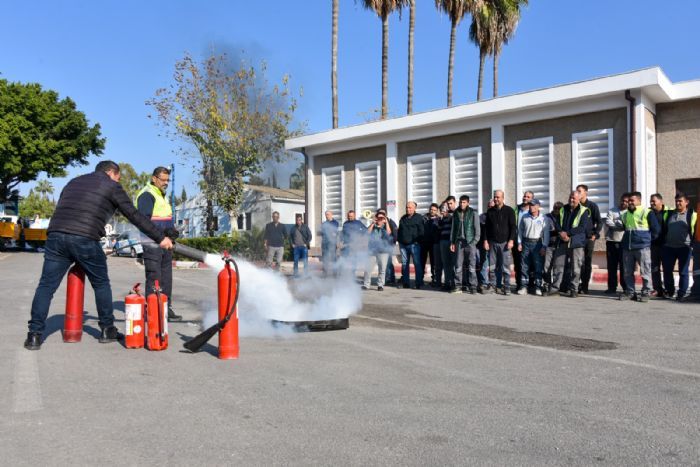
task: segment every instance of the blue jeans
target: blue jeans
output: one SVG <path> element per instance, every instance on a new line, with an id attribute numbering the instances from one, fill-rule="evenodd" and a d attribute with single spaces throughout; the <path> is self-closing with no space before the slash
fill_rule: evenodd
<path id="1" fill-rule="evenodd" d="M 410 274 L 409 265 L 412 257 L 415 271 L 415 286 L 423 286 L 423 278 L 424 272 L 420 260 L 420 246 L 417 242 L 411 244 L 399 244 L 400 248 L 402 263 L 402 282 L 405 286 L 410 284 Z"/>
<path id="2" fill-rule="evenodd" d="M 488 251 L 484 250 L 482 245 L 478 251 L 478 273 L 477 275 L 479 286 L 485 286 L 489 284 L 488 274 L 489 268 L 489 256 Z"/>
<path id="3" fill-rule="evenodd" d="M 42 274 L 33 299 L 29 324 L 29 331 L 43 333 L 52 298 L 71 265 L 76 262 L 84 271 L 94 290 L 99 326 L 103 329 L 114 324 L 112 293 L 107 268 L 106 257 L 98 241 L 86 237 L 58 232 L 51 232 L 48 236 L 46 241 Z"/>
<path id="4" fill-rule="evenodd" d="M 295 277 L 298 276 L 298 265 L 300 258 L 303 262 L 304 268 L 304 275 L 308 275 L 308 249 L 304 246 L 294 246 L 293 249 L 293 258 L 294 262 L 293 267 L 293 273 Z"/>
<path id="5" fill-rule="evenodd" d="M 534 242 L 526 240 L 523 240 L 522 244 L 521 261 L 521 287 L 528 287 L 529 275 L 530 271 L 534 269 L 535 287 L 539 289 L 542 287 L 542 277 L 544 257 L 541 253 L 543 246 L 541 242 Z"/>
<path id="6" fill-rule="evenodd" d="M 675 289 L 675 283 L 673 275 L 674 265 L 678 262 L 679 279 L 678 296 L 681 297 L 685 296 L 688 290 L 689 280 L 688 274 L 690 261 L 692 253 L 690 246 L 686 247 L 678 248 L 663 246 L 662 249 L 663 273 L 664 277 L 663 282 L 667 294 L 673 296 Z"/>

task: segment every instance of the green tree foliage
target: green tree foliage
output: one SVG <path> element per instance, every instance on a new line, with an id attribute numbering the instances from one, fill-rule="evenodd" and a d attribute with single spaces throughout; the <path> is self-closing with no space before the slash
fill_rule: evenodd
<path id="1" fill-rule="evenodd" d="M 305 164 L 302 162 L 297 168 L 294 173 L 290 177 L 290 189 L 296 189 L 305 190 Z"/>
<path id="2" fill-rule="evenodd" d="M 52 216 L 55 209 L 55 203 L 51 200 L 50 200 L 46 194 L 41 194 L 30 189 L 28 196 L 21 200 L 19 204 L 19 216 L 29 219 L 33 219 L 37 215 L 42 218 L 49 218 Z"/>
<path id="3" fill-rule="evenodd" d="M 146 172 L 137 173 L 131 164 L 123 162 L 118 164 L 120 168 L 121 177 L 120 182 L 122 186 L 131 199 L 135 202 L 137 193 L 151 180 L 151 174 Z"/>
<path id="4" fill-rule="evenodd" d="M 200 175 L 200 186 L 207 202 L 207 230 L 213 235 L 213 205 L 217 204 L 227 210 L 233 219 L 243 196 L 244 180 L 261 170 L 263 163 L 268 160 L 280 161 L 286 157 L 284 150 L 284 139 L 299 132 L 289 130 L 297 102 L 288 89 L 288 77 L 283 77 L 281 84 L 270 86 L 265 78 L 266 68 L 265 63 L 255 66 L 245 63 L 231 64 L 224 55 L 212 55 L 199 62 L 187 55 L 175 64 L 174 85 L 156 91 L 155 97 L 146 102 L 155 109 L 159 123 L 164 125 L 171 137 L 182 140 L 194 146 L 198 152 Z"/>
<path id="5" fill-rule="evenodd" d="M 100 124 L 90 127 L 83 112 L 78 111 L 74 102 L 69 98 L 60 99 L 56 92 L 44 89 L 38 84 L 13 83 L 0 79 L 0 202 L 6 201 L 12 190 L 20 183 L 35 180 L 40 173 L 44 172 L 50 177 L 65 176 L 65 168 L 71 166 L 86 165 L 90 154 L 101 155 L 105 145 L 105 139 L 100 137 Z"/>
<path id="6" fill-rule="evenodd" d="M 36 185 L 34 189 L 37 193 L 43 197 L 48 197 L 48 195 L 53 194 L 54 190 L 53 186 L 50 181 L 46 180 L 39 180 Z"/>

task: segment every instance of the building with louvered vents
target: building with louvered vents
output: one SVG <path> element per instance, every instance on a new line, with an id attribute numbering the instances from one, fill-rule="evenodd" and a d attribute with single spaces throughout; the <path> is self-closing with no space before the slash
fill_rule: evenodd
<path id="1" fill-rule="evenodd" d="M 566 201 L 571 188 L 581 183 L 589 185 L 589 196 L 598 203 L 603 213 L 623 192 L 636 188 L 647 200 L 652 193 L 661 192 L 670 202 L 678 189 L 695 198 L 700 188 L 700 80 L 673 83 L 656 67 L 380 121 L 290 138 L 285 148 L 303 153 L 307 162 L 307 213 L 309 224 L 317 232 L 325 210 L 332 209 L 340 219 L 350 208 L 360 212 L 387 206 L 390 218 L 399 219 L 407 200 L 415 200 L 423 213 L 433 201 L 441 201 L 448 195 L 469 194 L 473 208 L 483 211 L 494 189 L 505 189 L 507 204 L 519 203 L 523 191 L 532 190 L 548 210 L 555 200 Z"/>

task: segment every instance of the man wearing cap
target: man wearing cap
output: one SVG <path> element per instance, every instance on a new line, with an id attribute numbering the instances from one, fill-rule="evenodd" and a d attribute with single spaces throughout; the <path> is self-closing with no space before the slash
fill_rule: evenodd
<path id="1" fill-rule="evenodd" d="M 521 255 L 521 284 L 517 292 L 518 295 L 526 295 L 528 292 L 528 284 L 530 272 L 534 270 L 535 288 L 535 295 L 542 296 L 542 282 L 543 262 L 549 242 L 550 232 L 550 225 L 546 216 L 540 215 L 540 201 L 534 197 L 528 202 L 529 212 L 521 216 L 518 227 L 518 249 Z"/>

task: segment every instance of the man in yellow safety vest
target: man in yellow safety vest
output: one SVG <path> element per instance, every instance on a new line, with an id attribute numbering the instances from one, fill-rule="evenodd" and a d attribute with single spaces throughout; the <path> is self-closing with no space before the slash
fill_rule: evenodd
<path id="1" fill-rule="evenodd" d="M 157 227 L 171 238 L 177 238 L 177 232 L 174 228 L 171 205 L 165 196 L 170 179 L 170 171 L 167 167 L 158 166 L 152 173 L 151 181 L 138 192 L 136 205 L 140 213 L 148 217 Z M 155 281 L 158 280 L 163 293 L 168 297 L 168 321 L 181 321 L 181 316 L 175 314 L 172 307 L 172 251 L 160 249 L 147 237 L 142 236 L 143 256 L 146 278 L 146 294 L 152 293 Z"/>
<path id="2" fill-rule="evenodd" d="M 623 261 L 625 277 L 625 291 L 619 296 L 620 300 L 636 299 L 641 302 L 648 302 L 651 282 L 651 242 L 659 235 L 660 229 L 656 216 L 652 214 L 650 209 L 641 207 L 641 192 L 634 192 L 629 195 L 627 210 L 620 217 L 625 230 L 621 244 L 623 249 Z M 634 273 L 638 263 L 643 284 L 640 295 L 636 295 Z"/>

